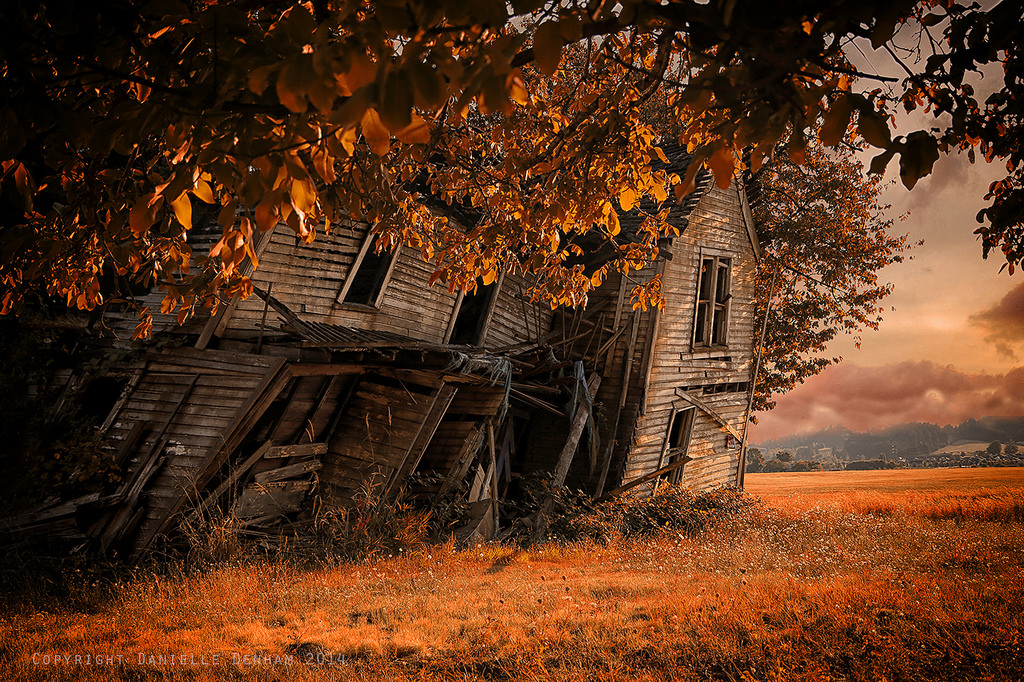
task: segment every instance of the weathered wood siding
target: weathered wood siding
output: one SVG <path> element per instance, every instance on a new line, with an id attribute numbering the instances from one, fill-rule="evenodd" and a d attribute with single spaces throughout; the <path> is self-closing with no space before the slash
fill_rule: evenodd
<path id="1" fill-rule="evenodd" d="M 462 447 L 470 435 L 486 417 L 493 415 L 497 412 L 504 397 L 504 387 L 500 385 L 477 385 L 467 384 L 459 386 L 457 394 L 448 409 L 425 453 L 417 470 L 421 472 L 433 472 L 443 475 L 448 475 L 454 465 Z"/>
<path id="2" fill-rule="evenodd" d="M 664 262 L 663 287 L 665 306 L 661 313 L 653 346 L 653 361 L 642 412 L 636 419 L 634 436 L 623 476 L 623 482 L 650 472 L 667 463 L 660 461 L 674 402 L 680 401 L 677 389 L 749 381 L 752 368 L 755 257 L 746 226 L 738 189 L 735 184 L 728 189 L 710 188 L 690 215 L 688 226 L 670 247 L 674 258 Z M 694 347 L 693 340 L 697 285 L 702 257 L 711 254 L 732 257 L 728 341 L 725 347 Z M 684 467 L 683 483 L 695 487 L 736 482 L 740 447 L 727 447 L 727 432 L 709 415 L 697 408 L 688 455 L 695 459 Z M 742 434 L 747 397 L 741 390 L 704 395 L 703 388 L 689 388 Z"/>
<path id="3" fill-rule="evenodd" d="M 458 294 L 451 294 L 443 285 L 427 286 L 434 267 L 423 261 L 418 251 L 407 247 L 401 248 L 378 307 L 340 303 L 337 298 L 368 234 L 368 224 L 346 222 L 335 227 L 329 235 L 319 234 L 313 244 L 303 245 L 286 225 L 278 225 L 268 237 L 267 243 L 261 247 L 260 266 L 251 277 L 255 285 L 270 292 L 304 320 L 344 325 L 362 329 L 386 331 L 433 343 L 443 343 L 453 316 Z M 525 301 L 522 294 L 528 287 L 519 275 L 507 275 L 496 298 L 484 338 L 486 347 L 501 347 L 525 341 L 534 341 L 549 330 L 552 311 L 545 305 L 537 307 Z M 229 338 L 252 338 L 258 335 L 264 316 L 264 302 L 255 296 L 231 306 L 221 334 Z M 277 314 L 270 309 L 266 314 L 265 328 L 272 331 L 280 325 Z"/>
<path id="4" fill-rule="evenodd" d="M 363 377 L 348 404 L 336 430 L 329 437 L 328 448 L 320 478 L 324 497 L 328 502 L 342 505 L 353 499 L 364 485 L 384 485 L 403 463 L 430 409 L 433 394 L 438 388 L 397 381 L 389 378 L 368 374 Z"/>
<path id="5" fill-rule="evenodd" d="M 178 348 L 153 354 L 129 397 L 120 407 L 107 433 L 109 440 L 115 445 L 126 437 L 136 422 L 143 422 L 146 430 L 132 449 L 128 477 L 153 456 L 166 456 L 166 461 L 151 480 L 143 500 L 144 510 L 137 535 L 142 539 L 157 532 L 164 520 L 180 503 L 182 497 L 195 498 L 197 477 L 205 473 L 210 462 L 222 447 L 231 444 L 237 432 L 246 428 L 244 420 L 283 364 L 279 359 L 257 356 Z M 157 452 L 161 430 L 167 443 Z"/>
<path id="6" fill-rule="evenodd" d="M 526 295 L 529 286 L 523 277 L 517 274 L 507 274 L 503 279 L 502 284 L 495 301 L 489 325 L 484 336 L 484 346 L 490 348 L 500 348 L 524 342 L 536 342 L 550 330 L 552 318 L 552 312 L 549 306 L 542 303 L 536 304 L 528 302 Z"/>
<path id="7" fill-rule="evenodd" d="M 254 284 L 264 290 L 272 286 L 271 293 L 304 320 L 398 333 L 419 340 L 438 343 L 442 342 L 457 297 L 441 286 L 427 287 L 433 268 L 413 249 L 406 247 L 400 249 L 379 308 L 339 303 L 337 298 L 369 231 L 368 224 L 347 222 L 335 226 L 329 234 L 319 234 L 311 245 L 302 244 L 287 226 L 279 225 L 274 229 L 260 259 L 260 266 L 252 276 Z M 264 302 L 256 296 L 237 303 L 224 330 L 225 337 L 250 338 L 258 334 L 264 311 Z M 277 314 L 271 309 L 267 315 L 267 328 L 276 329 L 279 325 Z"/>

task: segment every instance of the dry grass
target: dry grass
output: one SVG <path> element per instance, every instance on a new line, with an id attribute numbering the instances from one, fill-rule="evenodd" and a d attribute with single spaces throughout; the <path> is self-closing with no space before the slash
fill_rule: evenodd
<path id="1" fill-rule="evenodd" d="M 789 491 L 691 538 L 668 533 L 649 540 L 545 546 L 531 551 L 493 545 L 459 551 L 447 545 L 367 562 L 310 569 L 269 561 L 216 567 L 197 575 L 143 576 L 106 585 L 81 584 L 69 603 L 21 603 L 0 617 L 0 679 L 276 680 L 280 679 L 749 680 L 1018 680 L 1024 678 L 1024 526 L 1019 522 L 978 520 L 966 505 L 955 520 L 903 513 L 881 515 L 840 510 L 825 493 Z M 83 656 L 81 663 L 53 663 L 53 655 Z M 1020 486 L 997 486 L 1021 502 Z M 114 665 L 96 665 L 96 655 L 116 657 Z M 830 503 L 814 509 L 808 499 L 818 496 Z M 147 657 L 185 655 L 185 661 Z M 826 475 L 815 485 L 830 486 Z"/>
<path id="2" fill-rule="evenodd" d="M 968 468 L 788 473 L 747 475 L 745 485 L 747 491 L 779 509 L 806 511 L 816 509 L 827 509 L 859 514 L 920 516 L 924 518 L 1024 522 L 1024 468 Z"/>

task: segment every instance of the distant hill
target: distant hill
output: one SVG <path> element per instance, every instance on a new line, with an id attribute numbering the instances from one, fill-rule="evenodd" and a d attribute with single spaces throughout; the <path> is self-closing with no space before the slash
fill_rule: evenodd
<path id="1" fill-rule="evenodd" d="M 986 417 L 979 419 L 970 419 L 955 426 L 940 426 L 928 423 L 907 423 L 872 432 L 855 432 L 842 427 L 832 427 L 815 432 L 794 435 L 757 444 L 753 446 L 768 451 L 783 449 L 794 451 L 805 447 L 814 450 L 829 448 L 835 456 L 846 461 L 877 458 L 904 457 L 928 454 L 960 441 L 988 443 L 994 441 L 1024 443 L 1024 417 Z"/>

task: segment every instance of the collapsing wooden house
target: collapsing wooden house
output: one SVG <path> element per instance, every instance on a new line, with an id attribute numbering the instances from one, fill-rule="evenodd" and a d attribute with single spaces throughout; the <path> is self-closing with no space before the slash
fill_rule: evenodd
<path id="1" fill-rule="evenodd" d="M 179 326 L 157 323 L 157 333 L 178 338 L 180 345 L 149 350 L 127 375 L 125 388 L 104 424 L 108 441 L 128 474 L 115 499 L 94 516 L 89 532 L 103 547 L 128 546 L 141 551 L 182 520 L 218 507 L 250 525 L 270 524 L 314 506 L 321 510 L 352 504 L 366 488 L 391 496 L 415 474 L 433 474 L 426 495 L 461 489 L 485 515 L 484 534 L 502 523 L 503 499 L 515 494 L 517 479 L 533 472 L 552 472 L 556 481 L 598 496 L 630 487 L 643 491 L 663 480 L 699 488 L 739 482 L 753 368 L 753 297 L 758 245 L 742 184 L 722 190 L 703 177 L 696 190 L 668 216 L 681 235 L 663 243 L 658 261 L 628 275 L 613 274 L 591 297 L 586 310 L 555 310 L 527 301 L 528 282 L 511 273 L 469 294 L 426 285 L 433 269 L 412 248 L 377 253 L 370 225 L 345 221 L 307 247 L 284 225 L 262 235 L 257 247 L 260 266 L 251 276 L 258 296 L 233 301 L 216 316 Z M 661 274 L 664 309 L 633 310 L 627 293 L 635 284 Z M 624 234 L 640 219 L 622 216 Z"/>

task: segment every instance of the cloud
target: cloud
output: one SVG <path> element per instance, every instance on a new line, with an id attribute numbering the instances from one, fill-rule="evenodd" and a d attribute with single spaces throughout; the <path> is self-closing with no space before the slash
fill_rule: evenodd
<path id="1" fill-rule="evenodd" d="M 986 339 L 996 347 L 1005 357 L 1016 358 L 1013 347 L 1024 342 L 1024 281 L 1007 293 L 996 305 L 970 316 L 970 321 L 980 326 L 987 334 Z"/>
<path id="2" fill-rule="evenodd" d="M 845 363 L 830 368 L 790 393 L 779 398 L 775 409 L 759 416 L 760 424 L 751 428 L 751 441 L 760 442 L 804 431 L 810 431 L 836 425 L 859 431 L 878 429 L 905 422 L 927 422 L 941 424 L 956 424 L 971 417 L 1024 415 L 1024 367 L 1019 367 L 1003 374 L 967 373 L 952 366 L 941 366 L 929 361 L 910 361 L 874 367 L 866 367 Z"/>

